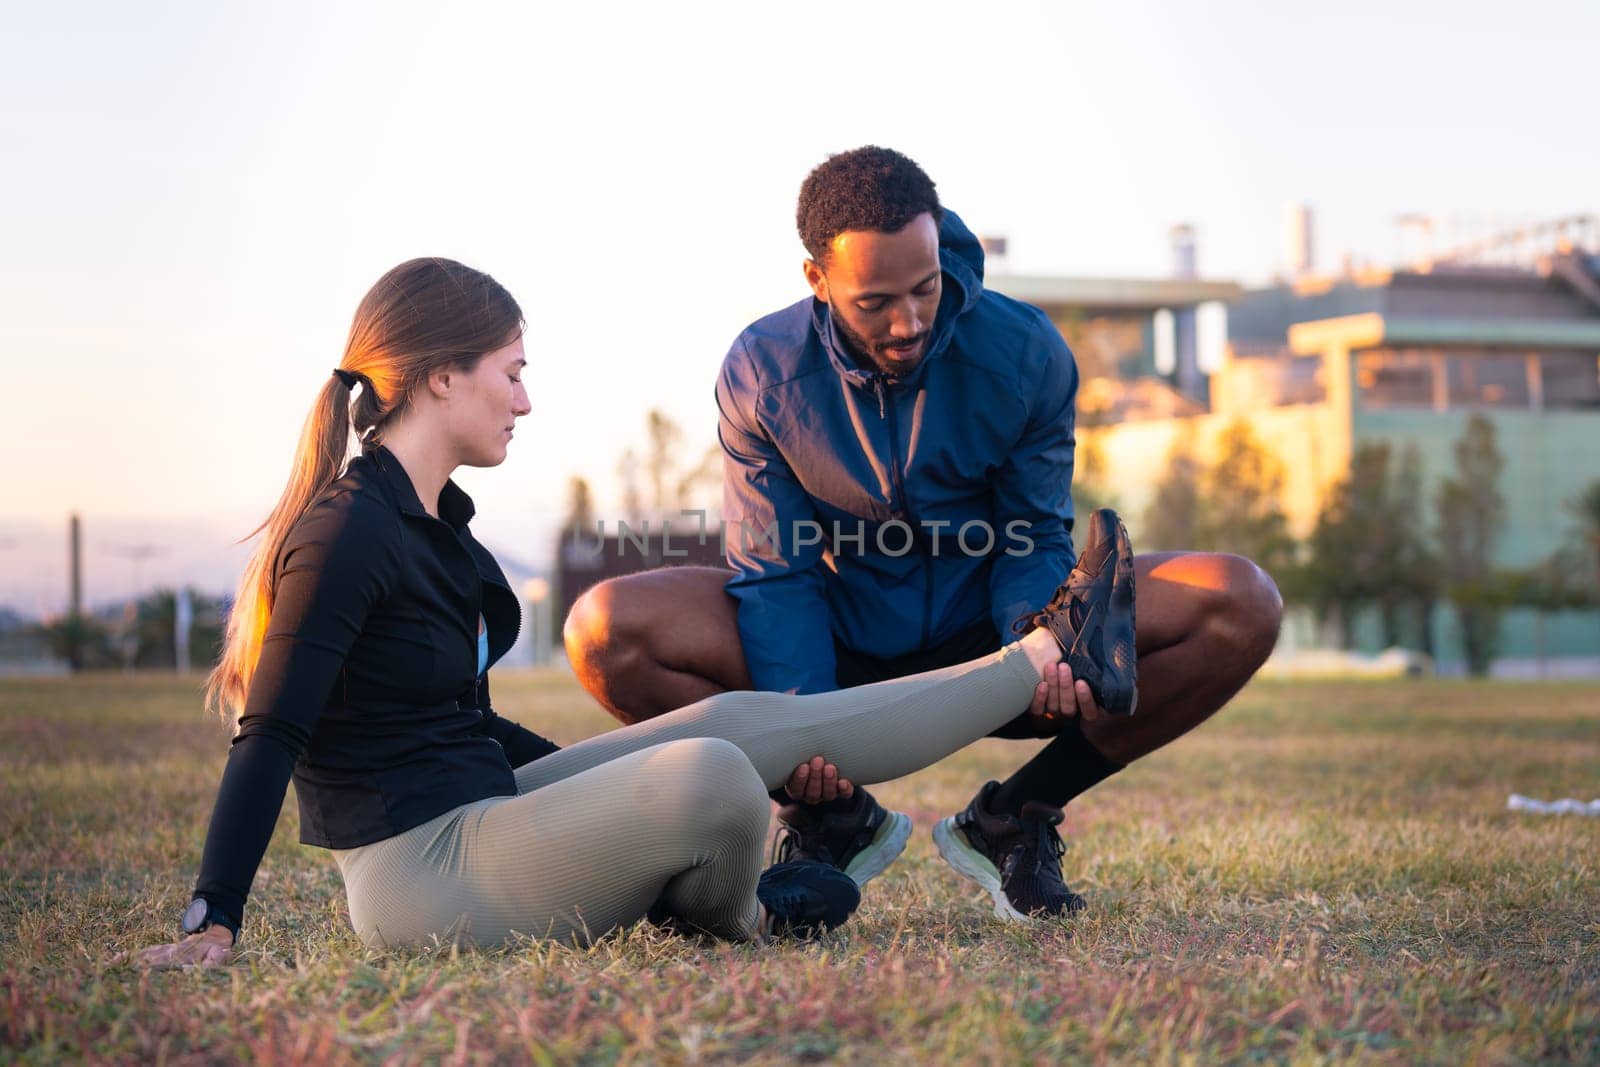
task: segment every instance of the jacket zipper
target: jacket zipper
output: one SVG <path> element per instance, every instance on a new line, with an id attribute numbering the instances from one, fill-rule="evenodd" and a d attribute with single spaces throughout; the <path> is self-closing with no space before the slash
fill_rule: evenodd
<path id="1" fill-rule="evenodd" d="M 923 555 L 918 525 L 904 485 L 898 448 L 898 427 L 897 410 L 894 405 L 887 403 L 887 376 L 881 374 L 872 376 L 879 403 L 881 418 L 886 418 L 889 432 L 892 488 L 912 532 L 912 543 L 919 556 Z M 933 572 L 931 562 L 925 558 L 921 567 L 924 579 L 924 591 L 920 646 L 925 648 L 930 640 L 933 587 Z"/>
<path id="2" fill-rule="evenodd" d="M 478 654 L 478 627 L 485 624 L 483 616 L 483 592 L 485 581 L 483 575 L 479 572 L 476 560 L 470 548 L 458 532 L 449 524 L 440 519 L 428 516 L 434 523 L 449 534 L 454 543 L 467 558 L 472 577 L 478 584 L 476 599 L 479 605 L 479 618 L 470 620 L 468 628 L 469 657 L 473 672 L 468 684 L 473 691 L 475 700 L 481 707 L 481 691 L 480 680 L 483 674 L 477 670 Z"/>
<path id="3" fill-rule="evenodd" d="M 457 534 L 458 540 L 466 551 L 473 566 L 473 570 L 479 581 L 479 594 L 480 606 L 487 601 L 484 591 L 491 586 L 502 590 L 515 601 L 518 597 L 508 584 L 480 571 L 477 566 L 477 561 L 469 545 Z M 521 626 L 521 614 L 520 610 L 511 618 L 512 625 L 505 646 L 508 651 L 520 636 Z M 474 673 L 474 691 L 481 710 L 483 706 L 482 680 L 483 673 Z M 474 629 L 473 662 L 476 667 L 476 633 Z M 483 613 L 482 606 L 479 613 Z M 519 610 L 521 606 L 518 600 Z"/>
<path id="4" fill-rule="evenodd" d="M 477 669 L 478 644 L 477 639 L 479 625 L 483 625 L 482 619 L 483 589 L 484 584 L 470 549 L 454 528 L 441 520 L 437 520 L 449 533 L 459 548 L 467 556 L 473 578 L 478 584 L 476 599 L 479 605 L 479 618 L 470 620 L 469 630 L 470 660 L 473 666 L 473 672 L 470 682 L 476 700 L 480 695 L 478 688 L 480 673 Z"/>

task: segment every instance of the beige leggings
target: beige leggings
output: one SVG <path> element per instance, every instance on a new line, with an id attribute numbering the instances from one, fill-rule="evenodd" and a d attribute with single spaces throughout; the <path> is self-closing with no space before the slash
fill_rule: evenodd
<path id="1" fill-rule="evenodd" d="M 770 811 L 768 790 L 782 785 L 798 763 L 819 753 L 838 765 L 840 774 L 865 785 L 902 776 L 938 761 L 1015 717 L 1028 703 L 1040 677 L 1022 648 L 1014 645 L 983 659 L 928 673 L 826 694 L 803 696 L 750 692 L 727 692 L 648 721 L 597 736 L 516 769 L 518 795 L 472 802 L 384 841 L 336 852 L 356 933 L 369 945 L 399 947 L 456 939 L 484 944 L 503 943 L 512 933 L 584 942 L 641 918 L 658 899 L 686 923 L 733 940 L 753 937 L 758 919 L 755 892 Z"/>

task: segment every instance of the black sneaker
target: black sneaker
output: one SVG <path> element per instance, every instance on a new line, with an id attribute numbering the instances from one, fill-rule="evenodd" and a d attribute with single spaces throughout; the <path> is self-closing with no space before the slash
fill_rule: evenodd
<path id="1" fill-rule="evenodd" d="M 1013 629 L 1020 634 L 1045 625 L 1055 638 L 1075 679 L 1084 679 L 1102 710 L 1115 715 L 1132 715 L 1137 705 L 1137 665 L 1135 640 L 1134 575 L 1131 545 L 1124 525 L 1113 510 L 1102 507 L 1088 516 L 1086 541 L 1074 568 L 1042 611 L 1018 620 Z"/>
<path id="2" fill-rule="evenodd" d="M 911 833 L 911 820 L 906 814 L 883 809 L 865 789 L 857 788 L 852 795 L 849 808 L 832 811 L 833 805 L 809 805 L 795 802 L 779 808 L 780 826 L 774 849 L 773 862 L 813 861 L 827 864 L 846 872 L 860 888 L 888 868 L 904 849 Z"/>
<path id="3" fill-rule="evenodd" d="M 1083 898 L 1066 887 L 1061 874 L 1061 859 L 1064 849 L 1057 828 L 1063 819 L 1062 810 L 1034 801 L 1023 805 L 1021 817 L 992 813 L 986 805 L 999 783 L 992 781 L 986 784 L 963 812 L 940 821 L 933 829 L 933 838 L 942 856 L 957 872 L 990 892 L 998 918 L 1012 920 L 1069 915 L 1087 906 Z"/>
<path id="4" fill-rule="evenodd" d="M 764 935 L 805 940 L 843 924 L 859 905 L 861 892 L 853 880 L 833 866 L 813 861 L 792 861 L 771 866 L 760 875 L 756 893 L 767 914 Z"/>

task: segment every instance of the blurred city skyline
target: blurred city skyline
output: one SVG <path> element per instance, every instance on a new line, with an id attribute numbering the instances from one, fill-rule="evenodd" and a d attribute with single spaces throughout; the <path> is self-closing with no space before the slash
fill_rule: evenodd
<path id="1" fill-rule="evenodd" d="M 1392 262 L 1404 251 L 1395 217 L 1411 211 L 1472 223 L 1593 212 L 1596 150 L 1583 131 L 1600 8 L 1541 1 L 1509 9 L 1485 4 L 1351 4 L 1316 13 L 1246 4 L 994 5 L 979 19 L 961 7 L 819 4 L 789 11 L 730 5 L 550 11 L 490 5 L 277 6 L 177 5 L 150 12 L 102 4 L 13 12 L 0 71 L 11 106 L 0 118 L 15 164 L 0 175 L 9 214 L 0 269 L 0 342 L 10 379 L 0 431 L 9 473 L 0 518 L 0 597 L 39 578 L 33 530 L 62 543 L 69 510 L 118 545 L 141 544 L 139 529 L 183 529 L 145 569 L 153 577 L 218 536 L 223 545 L 251 529 L 277 497 L 306 407 L 339 354 L 355 302 L 385 268 L 417 254 L 449 255 L 496 274 L 526 308 L 534 408 L 502 469 L 462 472 L 487 540 L 534 557 L 563 511 L 568 477 L 588 477 L 603 512 L 618 510 L 617 456 L 644 441 L 645 412 L 658 407 L 682 425 L 691 454 L 714 440 L 711 382 L 728 343 L 747 322 L 804 296 L 792 203 L 803 175 L 830 152 L 876 141 L 916 157 L 975 231 L 1007 236 L 1013 272 L 1157 277 L 1170 271 L 1169 227 L 1195 226 L 1201 275 L 1261 284 L 1284 266 L 1283 204 L 1300 200 L 1316 208 L 1317 266 Z"/>

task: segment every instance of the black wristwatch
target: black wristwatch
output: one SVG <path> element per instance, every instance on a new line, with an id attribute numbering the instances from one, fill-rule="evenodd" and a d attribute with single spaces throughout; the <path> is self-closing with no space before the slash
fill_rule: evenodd
<path id="1" fill-rule="evenodd" d="M 182 919 L 182 929 L 187 934 L 199 933 L 213 925 L 221 926 L 228 929 L 236 941 L 238 936 L 239 922 L 216 909 L 204 898 L 195 898 L 186 910 Z"/>

